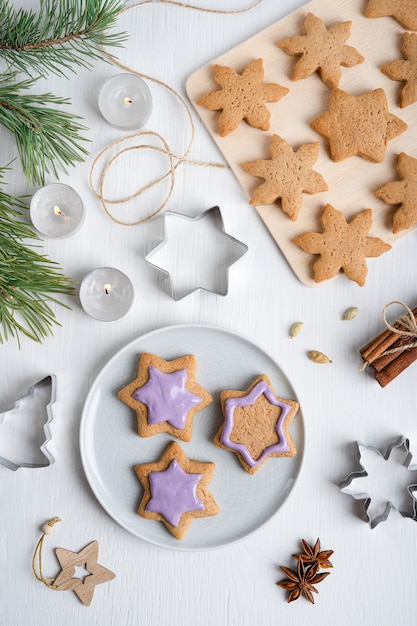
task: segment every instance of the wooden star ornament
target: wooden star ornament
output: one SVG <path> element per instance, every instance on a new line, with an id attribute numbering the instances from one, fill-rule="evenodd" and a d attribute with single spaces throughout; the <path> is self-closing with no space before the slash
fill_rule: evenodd
<path id="1" fill-rule="evenodd" d="M 355 281 L 358 285 L 363 286 L 368 272 L 365 258 L 370 257 L 377 257 L 392 248 L 389 244 L 384 243 L 381 239 L 367 236 L 372 224 L 372 210 L 368 209 L 356 214 L 351 221 L 347 222 L 344 214 L 329 204 L 324 207 L 321 219 L 323 231 L 307 233 L 294 239 L 294 243 L 307 253 L 320 255 L 319 259 L 314 263 L 314 282 L 321 282 L 335 276 L 342 270 L 346 275 L 348 279 Z"/>
<path id="2" fill-rule="evenodd" d="M 85 606 L 89 606 L 92 600 L 96 585 L 107 582 L 115 578 L 115 574 L 108 569 L 97 563 L 98 557 L 98 541 L 93 541 L 78 553 L 66 549 L 56 548 L 56 555 L 62 569 L 60 573 L 54 582 L 54 587 L 60 591 L 70 590 L 74 591 L 80 600 Z M 76 572 L 76 567 L 85 567 L 89 575 L 85 576 L 84 580 L 74 576 Z"/>
<path id="3" fill-rule="evenodd" d="M 330 95 L 328 110 L 313 120 L 310 125 L 315 131 L 329 140 L 330 154 L 333 161 L 337 162 L 356 155 L 373 162 L 382 162 L 385 157 L 388 142 L 399 135 L 407 129 L 407 125 L 399 118 L 389 112 L 386 95 L 383 89 L 379 88 L 357 96 L 339 89 L 333 89 Z"/>
<path id="4" fill-rule="evenodd" d="M 368 3 L 365 12 L 366 17 L 374 18 L 379 17 L 391 16 L 404 27 L 411 30 L 417 30 L 417 4 L 415 0 L 368 0 Z"/>
<path id="5" fill-rule="evenodd" d="M 318 71 L 323 82 L 337 88 L 341 77 L 341 70 L 340 66 L 351 67 L 364 61 L 364 57 L 354 48 L 344 44 L 350 35 L 351 22 L 335 23 L 328 30 L 323 21 L 312 13 L 308 13 L 304 23 L 303 28 L 305 34 L 291 37 L 279 43 L 278 47 L 289 55 L 301 57 L 295 66 L 292 77 L 294 81 L 306 78 Z"/>
<path id="6" fill-rule="evenodd" d="M 250 200 L 250 205 L 269 205 L 280 199 L 283 212 L 287 214 L 291 220 L 297 220 L 299 211 L 302 205 L 302 192 L 313 194 L 329 189 L 323 177 L 311 167 L 317 160 L 319 153 L 319 142 L 303 144 L 295 151 L 284 139 L 277 135 L 273 135 L 269 150 L 271 159 L 259 159 L 255 161 L 243 163 L 242 167 L 247 173 L 265 179 L 263 183 L 255 190 Z"/>
<path id="7" fill-rule="evenodd" d="M 401 81 L 405 82 L 400 94 L 400 106 L 403 108 L 417 101 L 417 33 L 404 33 L 401 52 L 405 60 L 395 60 L 381 67 L 381 71 L 385 74 L 392 80 Z"/>
<path id="8" fill-rule="evenodd" d="M 212 111 L 221 110 L 218 120 L 220 137 L 224 137 L 237 128 L 243 119 L 251 126 L 263 130 L 269 130 L 270 124 L 270 113 L 265 104 L 271 102 L 277 102 L 288 93 L 288 89 L 274 83 L 263 83 L 264 71 L 262 58 L 248 64 L 241 74 L 229 67 L 218 65 L 214 65 L 215 81 L 222 89 L 210 92 L 196 102 L 198 104 Z"/>

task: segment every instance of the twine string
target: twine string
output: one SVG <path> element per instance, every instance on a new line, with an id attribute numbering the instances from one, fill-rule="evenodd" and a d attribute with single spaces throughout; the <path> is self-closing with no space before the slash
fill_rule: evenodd
<path id="1" fill-rule="evenodd" d="M 208 167 L 225 168 L 225 164 L 219 163 L 193 160 L 188 158 L 195 138 L 195 126 L 190 108 L 184 98 L 178 92 L 165 82 L 156 78 L 137 71 L 122 63 L 107 51 L 103 50 L 109 61 L 121 69 L 146 80 L 151 81 L 167 90 L 178 100 L 187 117 L 190 129 L 190 138 L 183 153 L 179 155 L 173 152 L 165 138 L 160 134 L 154 131 L 142 131 L 117 139 L 106 146 L 94 159 L 90 169 L 89 182 L 91 190 L 98 199 L 107 215 L 116 223 L 127 226 L 135 226 L 143 223 L 155 216 L 166 206 L 170 199 L 176 183 L 176 170 L 184 163 L 197 166 Z M 105 192 L 105 183 L 111 169 L 120 157 L 131 151 L 146 149 L 160 153 L 168 159 L 168 169 L 162 174 L 143 186 L 137 191 L 125 197 L 114 199 L 107 198 Z M 152 211 L 143 217 L 133 221 L 121 220 L 114 215 L 109 205 L 121 205 L 133 200 L 157 185 L 169 178 L 169 185 L 167 193 L 161 203 Z M 223 14 L 237 14 L 250 11 L 261 4 L 264 0 L 259 0 L 242 9 L 226 10 L 208 9 L 191 4 L 179 2 L 172 0 L 159 0 L 163 3 L 210 13 Z M 104 164 L 101 172 L 98 176 L 98 185 L 94 182 L 97 169 L 103 158 L 113 149 L 119 150 Z M 124 8 L 121 13 L 149 3 L 154 0 L 143 0 Z M 139 139 L 139 144 L 118 149 L 121 143 Z M 152 137 L 159 145 L 141 143 L 142 139 Z"/>
<path id="2" fill-rule="evenodd" d="M 36 545 L 33 556 L 32 561 L 32 571 L 36 579 L 38 580 L 50 588 L 57 589 L 57 586 L 54 584 L 55 578 L 45 578 L 43 571 L 42 557 L 43 545 L 45 537 L 52 532 L 53 525 L 63 520 L 57 517 L 50 520 L 42 527 L 43 533 Z"/>
<path id="3" fill-rule="evenodd" d="M 206 8 L 191 4 L 192 3 L 185 3 L 175 0 L 142 0 L 131 5 L 122 10 L 124 11 L 145 4 L 159 1 L 161 3 L 170 4 L 182 8 L 184 8 L 210 13 L 228 15 L 239 14 L 251 11 L 253 9 L 262 4 L 264 0 L 257 0 L 246 7 L 239 9 L 225 10 Z"/>
<path id="4" fill-rule="evenodd" d="M 398 336 L 399 338 L 410 339 L 411 341 L 405 342 L 393 348 L 388 348 L 378 355 L 378 359 L 391 354 L 400 353 L 407 351 L 417 347 L 417 324 L 413 312 L 404 302 L 395 300 L 396 301 L 391 301 L 384 306 L 382 313 L 382 319 L 387 329 L 388 330 Z M 393 305 L 399 305 L 405 309 L 406 313 L 399 317 L 396 321 L 397 326 L 390 324 L 387 319 L 387 310 Z M 362 371 L 366 370 L 371 364 L 367 359 L 358 370 Z"/>
<path id="5" fill-rule="evenodd" d="M 412 310 L 404 303 L 400 301 L 390 301 L 384 308 L 382 312 L 382 318 L 388 330 L 400 336 L 401 337 L 411 339 L 412 341 L 402 344 L 394 348 L 389 349 L 383 352 L 381 356 L 385 356 L 385 355 L 412 349 L 417 347 L 417 324 Z M 389 323 L 386 317 L 387 309 L 394 304 L 398 304 L 406 310 L 406 313 L 396 320 L 398 327 L 395 327 Z"/>

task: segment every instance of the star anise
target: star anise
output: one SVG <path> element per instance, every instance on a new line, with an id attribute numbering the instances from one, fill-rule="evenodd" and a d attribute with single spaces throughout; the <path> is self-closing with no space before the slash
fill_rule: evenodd
<path id="1" fill-rule="evenodd" d="M 319 567 L 318 561 L 309 567 L 305 566 L 303 561 L 299 558 L 296 572 L 284 566 L 280 566 L 280 569 L 286 574 L 287 579 L 277 582 L 277 585 L 288 591 L 288 603 L 298 599 L 302 595 L 314 605 L 314 598 L 312 592 L 318 593 L 318 591 L 314 585 L 320 582 L 329 575 L 329 572 L 318 573 Z"/>
<path id="2" fill-rule="evenodd" d="M 333 554 L 333 550 L 320 551 L 320 541 L 318 538 L 313 548 L 306 540 L 302 539 L 302 547 L 304 552 L 295 554 L 292 556 L 295 558 L 302 561 L 307 566 L 313 565 L 317 563 L 320 568 L 332 568 L 333 566 L 329 559 L 329 557 Z"/>

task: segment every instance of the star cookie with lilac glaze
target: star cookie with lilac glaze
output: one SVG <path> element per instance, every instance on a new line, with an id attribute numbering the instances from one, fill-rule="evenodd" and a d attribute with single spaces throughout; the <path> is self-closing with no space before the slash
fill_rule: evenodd
<path id="1" fill-rule="evenodd" d="M 406 28 L 412 30 L 417 30 L 417 4 L 415 0 L 369 0 L 365 12 L 365 16 L 371 18 L 391 16 L 400 24 Z"/>
<path id="2" fill-rule="evenodd" d="M 237 128 L 243 119 L 252 127 L 263 130 L 270 130 L 270 113 L 265 103 L 277 102 L 288 93 L 288 89 L 274 83 L 263 83 L 264 71 L 262 58 L 251 62 L 240 74 L 228 66 L 214 65 L 215 75 L 215 81 L 222 89 L 210 92 L 198 100 L 197 104 L 213 111 L 221 110 L 218 120 L 220 137 L 224 137 Z"/>
<path id="3" fill-rule="evenodd" d="M 320 255 L 319 259 L 314 263 L 314 282 L 320 282 L 334 277 L 342 270 L 346 275 L 348 279 L 355 281 L 358 285 L 363 286 L 368 272 L 365 258 L 370 257 L 376 257 L 391 249 L 389 244 L 384 243 L 381 239 L 367 236 L 372 224 L 372 209 L 367 209 L 355 215 L 351 221 L 347 222 L 344 214 L 329 204 L 324 207 L 321 219 L 323 229 L 322 233 L 314 232 L 309 232 L 294 239 L 294 243 L 307 253 Z"/>
<path id="4" fill-rule="evenodd" d="M 323 21 L 312 13 L 308 13 L 304 22 L 303 28 L 305 34 L 291 37 L 276 45 L 289 55 L 301 57 L 295 65 L 292 78 L 294 81 L 306 78 L 318 71 L 323 82 L 333 87 L 337 87 L 341 77 L 341 70 L 340 66 L 351 67 L 364 61 L 364 57 L 354 48 L 344 44 L 350 35 L 351 22 L 335 23 L 328 30 Z"/>
<path id="5" fill-rule="evenodd" d="M 271 159 L 259 159 L 255 161 L 243 163 L 242 167 L 247 173 L 264 179 L 263 183 L 255 190 L 250 200 L 250 205 L 269 205 L 281 198 L 281 208 L 293 221 L 297 220 L 299 211 L 302 205 L 302 192 L 313 194 L 329 189 L 323 177 L 319 173 L 312 169 L 312 165 L 317 161 L 319 150 L 319 142 L 303 144 L 295 151 L 284 139 L 277 135 L 273 135 L 269 150 Z"/>
<path id="6" fill-rule="evenodd" d="M 330 95 L 328 110 L 313 120 L 310 125 L 315 131 L 329 140 L 330 154 L 333 161 L 337 162 L 356 155 L 373 162 L 382 162 L 385 157 L 388 142 L 399 135 L 407 129 L 407 125 L 399 118 L 389 112 L 386 95 L 383 89 L 379 88 L 357 96 L 353 95 L 339 89 L 333 89 Z"/>
<path id="7" fill-rule="evenodd" d="M 172 442 L 167 448 L 159 460 L 151 463 L 140 464 L 135 467 L 136 474 L 144 489 L 144 493 L 139 506 L 138 515 L 144 518 L 161 521 L 172 535 L 177 539 L 183 539 L 194 519 L 216 515 L 220 511 L 214 497 L 209 491 L 209 485 L 215 469 L 215 464 L 211 462 L 202 462 L 189 459 L 182 450 L 178 443 Z"/>
<path id="8" fill-rule="evenodd" d="M 395 60 L 381 67 L 381 71 L 385 74 L 392 80 L 401 81 L 405 82 L 400 94 L 400 106 L 403 108 L 417 102 L 417 33 L 404 33 L 402 46 L 401 50 L 404 60 Z"/>
<path id="9" fill-rule="evenodd" d="M 277 397 L 267 375 L 262 374 L 245 390 L 226 390 L 221 392 L 220 397 L 224 420 L 214 439 L 215 445 L 235 453 L 244 469 L 250 474 L 255 474 L 269 457 L 291 457 L 296 455 L 296 447 L 288 429 L 299 408 L 298 402 Z"/>
<path id="10" fill-rule="evenodd" d="M 375 195 L 390 205 L 399 205 L 393 216 L 393 233 L 397 233 L 402 230 L 407 229 L 417 224 L 417 160 L 404 153 L 399 153 L 397 163 L 397 170 L 401 180 L 389 182 L 375 192 Z"/>
<path id="11" fill-rule="evenodd" d="M 212 397 L 196 380 L 196 372 L 197 362 L 194 355 L 187 355 L 171 361 L 167 361 L 155 355 L 148 353 L 141 353 L 137 377 L 118 393 L 118 398 L 136 412 L 139 435 L 143 437 L 151 436 L 162 432 L 166 432 L 184 441 L 191 441 L 194 415 L 211 403 Z"/>

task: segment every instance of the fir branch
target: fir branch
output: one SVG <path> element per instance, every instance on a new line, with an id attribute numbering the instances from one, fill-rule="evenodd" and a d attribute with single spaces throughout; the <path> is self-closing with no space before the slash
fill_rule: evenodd
<path id="1" fill-rule="evenodd" d="M 51 173 L 58 179 L 58 168 L 67 171 L 67 167 L 83 161 L 88 152 L 79 142 L 87 140 L 78 134 L 87 128 L 78 122 L 81 118 L 61 110 L 44 106 L 48 105 L 61 105 L 70 104 L 68 99 L 57 97 L 50 93 L 39 95 L 24 93 L 31 88 L 37 79 L 27 79 L 15 83 L 16 74 L 6 74 L 0 76 L 0 123 L 14 134 L 24 173 L 31 182 L 38 184 L 44 184 L 45 173 Z"/>
<path id="2" fill-rule="evenodd" d="M 68 70 L 74 71 L 73 65 L 90 68 L 94 59 L 106 59 L 103 53 L 103 47 L 120 47 L 128 36 L 124 33 L 113 33 L 109 31 L 115 24 L 119 14 L 125 4 L 125 0 L 40 0 L 39 14 L 23 9 L 15 10 L 9 0 L 2 0 L 0 7 L 0 54 L 12 69 L 17 69 L 29 75 L 50 73 L 65 75 Z"/>
<path id="3" fill-rule="evenodd" d="M 40 343 L 47 335 L 53 334 L 53 326 L 58 323 L 50 304 L 54 302 L 66 307 L 55 296 L 61 294 L 71 295 L 74 291 L 74 285 L 62 272 L 59 265 L 45 256 L 41 255 L 23 242 L 30 240 L 38 240 L 37 236 L 30 227 L 22 221 L 22 211 L 26 208 L 21 199 L 8 195 L 0 187 L 0 344 L 14 336 L 19 342 L 19 335 L 23 334 Z M 0 183 L 2 180 L 6 168 L 0 168 Z"/>

